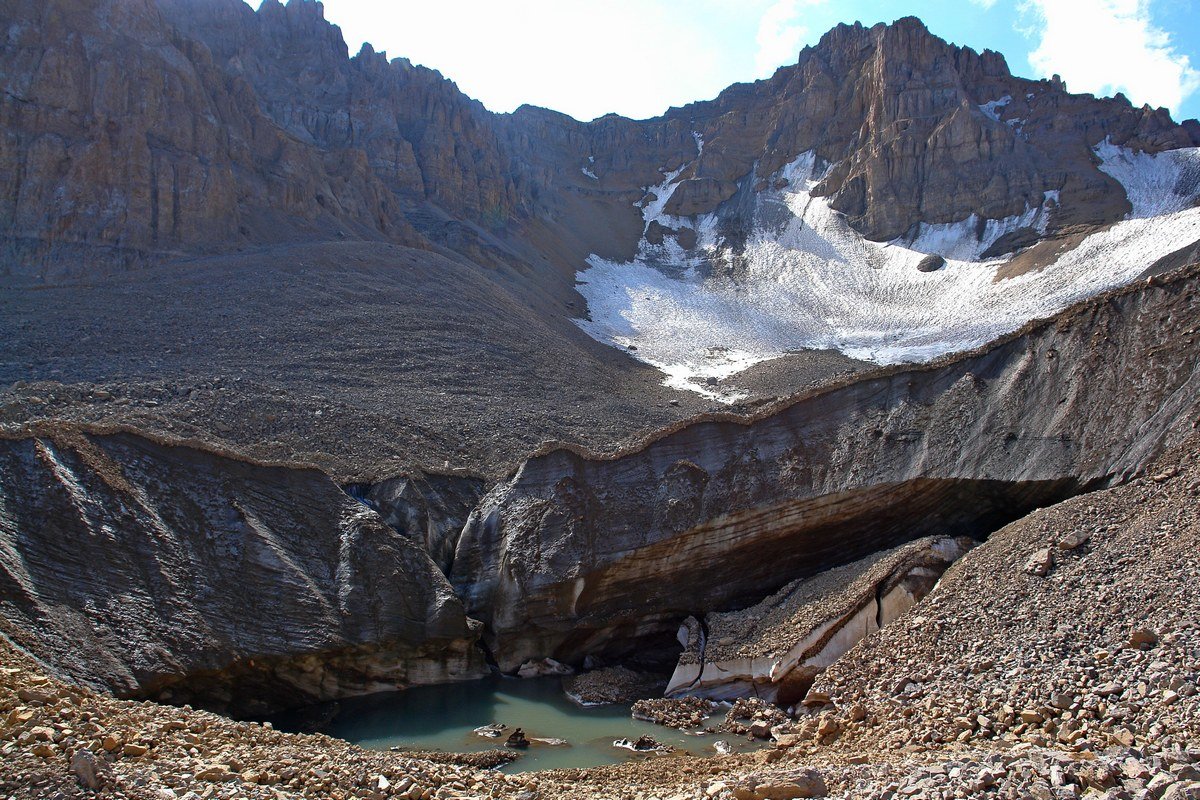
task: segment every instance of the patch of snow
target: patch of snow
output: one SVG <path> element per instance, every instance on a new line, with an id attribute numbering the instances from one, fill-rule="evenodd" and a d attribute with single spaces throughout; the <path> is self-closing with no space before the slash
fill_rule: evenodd
<path id="1" fill-rule="evenodd" d="M 1134 219 L 1176 213 L 1192 207 L 1200 191 L 1200 148 L 1187 148 L 1150 154 L 1115 145 L 1107 138 L 1093 149 L 1101 161 L 1099 169 L 1121 183 L 1133 208 L 1127 218 Z"/>
<path id="2" fill-rule="evenodd" d="M 686 251 L 671 236 L 655 247 L 643 239 L 634 260 L 623 264 L 592 255 L 577 279 L 591 316 L 576 323 L 597 340 L 624 348 L 637 347 L 631 354 L 665 373 L 665 384 L 729 403 L 746 396 L 727 379 L 755 364 L 803 349 L 835 349 L 852 357 L 882 364 L 919 361 L 975 347 L 1089 296 L 1132 280 L 1157 259 L 1200 238 L 1200 212 L 1177 192 L 1200 193 L 1187 176 L 1200 160 L 1200 149 L 1137 157 L 1097 148 L 1106 170 L 1125 185 L 1137 214 L 1092 236 L 1042 270 L 996 281 L 1000 260 L 981 261 L 983 252 L 1002 235 L 1027 226 L 1043 232 L 1060 199 L 1057 191 L 1046 192 L 1041 204 L 1005 220 L 968 219 L 943 225 L 923 225 L 910 241 L 871 242 L 860 235 L 825 200 L 810 193 L 822 177 L 813 153 L 803 154 L 776 175 L 789 181 L 785 189 L 758 192 L 751 234 L 734 270 L 720 235 L 720 211 L 681 221 L 662 212 L 685 165 L 667 174 L 643 210 L 644 221 L 697 230 L 697 247 Z M 947 258 L 944 269 L 921 273 L 916 266 L 930 252 Z M 1170 199 L 1151 204 L 1153 189 L 1171 186 Z"/>
<path id="3" fill-rule="evenodd" d="M 983 113 L 995 121 L 1001 121 L 1000 111 L 1012 101 L 1011 95 L 1006 95 L 996 100 L 993 100 L 978 106 Z"/>
<path id="4" fill-rule="evenodd" d="M 585 166 L 581 168 L 582 173 L 589 178 L 594 180 L 598 180 L 598 178 L 590 168 Z"/>
<path id="5" fill-rule="evenodd" d="M 687 165 L 685 164 L 672 171 L 665 173 L 663 182 L 648 189 L 648 193 L 654 197 L 643 207 L 643 218 L 647 228 L 650 222 L 663 220 L 665 216 L 664 212 L 665 206 L 677 186 L 675 182 Z"/>
<path id="6" fill-rule="evenodd" d="M 1041 235 L 1046 232 L 1053 208 L 1057 206 L 1057 199 L 1051 206 L 1048 192 L 1047 197 L 1038 207 L 1028 207 L 1023 214 L 1001 219 L 981 219 L 973 214 L 961 222 L 940 224 L 921 224 L 917 236 L 910 240 L 898 239 L 889 243 L 927 254 L 938 254 L 950 260 L 969 262 L 981 261 L 984 252 L 1005 235 L 1024 228 L 1035 228 Z"/>

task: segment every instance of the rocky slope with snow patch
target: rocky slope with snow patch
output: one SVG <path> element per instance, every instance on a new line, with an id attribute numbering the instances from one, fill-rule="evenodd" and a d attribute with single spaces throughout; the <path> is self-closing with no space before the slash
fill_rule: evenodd
<path id="1" fill-rule="evenodd" d="M 578 664 L 587 656 L 669 653 L 679 621 L 690 615 L 752 604 L 791 581 L 923 535 L 983 533 L 1008 520 L 1094 485 L 1126 479 L 1190 428 L 1200 405 L 1200 377 L 1194 356 L 1200 321 L 1196 296 L 1197 272 L 1194 268 L 1088 301 L 980 350 L 920 367 L 885 369 L 792 399 L 754 419 L 709 415 L 665 431 L 634 448 L 601 456 L 564 446 L 546 447 L 484 498 L 460 538 L 450 578 L 472 614 L 485 621 L 489 645 L 503 669 L 512 670 L 529 658 L 549 657 Z"/>
<path id="2" fill-rule="evenodd" d="M 684 183 L 678 180 L 683 168 L 668 173 L 643 211 L 647 229 L 634 261 L 620 263 L 593 256 L 579 279 L 592 316 L 580 325 L 596 338 L 628 349 L 666 374 L 668 385 L 729 401 L 743 398 L 735 374 L 758 363 L 804 348 L 838 350 L 853 358 L 885 364 L 928 360 L 942 354 L 970 349 L 1091 295 L 1132 281 L 1161 259 L 1200 240 L 1200 147 L 1151 154 L 1113 145 L 1107 139 L 1095 148 L 1100 170 L 1120 182 L 1132 206 L 1125 219 L 1089 230 L 1064 246 L 1061 238 L 1045 240 L 1061 208 L 1059 191 L 1047 191 L 1037 204 L 1004 220 L 970 216 L 957 223 L 916 225 L 912 235 L 877 244 L 856 232 L 819 189 L 836 168 L 807 151 L 754 190 L 755 174 L 742 178 L 737 195 L 711 213 L 686 218 L 664 212 Z M 1012 256 L 994 254 L 1000 243 L 1024 235 L 1030 268 L 1006 275 Z"/>

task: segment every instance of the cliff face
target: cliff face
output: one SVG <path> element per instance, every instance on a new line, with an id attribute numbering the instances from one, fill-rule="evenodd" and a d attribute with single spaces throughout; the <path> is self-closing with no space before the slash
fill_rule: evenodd
<path id="1" fill-rule="evenodd" d="M 265 1 L 256 13 L 238 0 L 8 0 L 4 15 L 12 21 L 0 51 L 5 70 L 0 109 L 0 226 L 8 278 L 43 280 L 192 253 L 298 240 L 354 238 L 450 248 L 480 263 L 542 266 L 568 280 L 588 254 L 627 255 L 641 233 L 635 202 L 670 169 L 689 163 L 669 213 L 705 213 L 733 197 L 739 181 L 769 174 L 809 149 L 835 166 L 822 189 L 856 229 L 875 240 L 903 235 L 917 224 L 1011 216 L 1041 202 L 1047 190 L 1061 193 L 1056 227 L 1117 220 L 1128 208 L 1120 186 L 1094 167 L 1090 149 L 1103 139 L 1151 152 L 1200 142 L 1200 128 L 1178 126 L 1163 112 L 1067 93 L 1057 84 L 1013 78 L 1001 55 L 950 46 L 910 18 L 885 27 L 839 26 L 768 81 L 730 87 L 717 98 L 640 122 L 609 116 L 586 124 L 542 109 L 523 108 L 511 115 L 493 115 L 436 72 L 365 49 L 351 59 L 339 31 L 313 0 Z"/>
<path id="2" fill-rule="evenodd" d="M 503 246 L 492 234 L 501 232 L 515 213 L 532 210 L 531 186 L 500 140 L 494 116 L 434 70 L 414 66 L 404 58 L 391 61 L 368 46 L 351 58 L 339 29 L 325 21 L 320 3 L 266 1 L 256 13 L 240 0 L 161 0 L 164 16 L 184 35 L 204 43 L 227 74 L 250 85 L 264 114 L 287 135 L 323 152 L 344 153 L 363 160 L 403 207 L 405 216 L 431 241 L 449 246 L 487 264 Z"/>
<path id="3" fill-rule="evenodd" d="M 1199 325 L 1195 269 L 1161 285 L 1146 285 L 1088 302 L 977 352 L 914 369 L 889 369 L 804 397 L 753 421 L 712 415 L 666 433 L 636 449 L 601 458 L 560 446 L 536 455 L 482 501 L 459 541 L 451 578 L 471 613 L 486 621 L 492 649 L 502 668 L 513 669 L 527 659 L 548 656 L 572 662 L 661 648 L 665 653 L 679 621 L 689 615 L 753 603 L 788 582 L 926 534 L 980 533 L 1083 488 L 1127 477 L 1190 428 L 1200 406 L 1200 377 L 1192 354 Z"/>
<path id="4" fill-rule="evenodd" d="M 0 440 L 0 611 L 30 652 L 78 680 L 102 685 L 120 694 L 147 696 L 248 713 L 350 694 L 479 677 L 484 673 L 477 628 L 421 545 L 404 537 L 314 469 L 258 465 L 188 447 L 163 444 L 129 433 L 97 435 L 62 429 L 52 432 Z"/>
<path id="5" fill-rule="evenodd" d="M 15 0 L 6 4 L 5 17 L 11 21 L 0 58 L 5 65 L 4 94 L 0 106 L 0 176 L 4 274 L 14 279 L 53 279 L 166 258 L 174 254 L 220 250 L 244 244 L 347 237 L 418 241 L 388 190 L 359 151 L 322 149 L 297 140 L 272 123 L 249 85 L 218 66 L 206 46 L 178 34 L 151 0 Z"/>

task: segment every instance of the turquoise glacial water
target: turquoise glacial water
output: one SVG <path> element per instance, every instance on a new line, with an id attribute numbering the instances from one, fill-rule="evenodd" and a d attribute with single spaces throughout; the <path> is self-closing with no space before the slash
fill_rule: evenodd
<path id="1" fill-rule="evenodd" d="M 743 737 L 726 734 L 694 735 L 632 719 L 628 705 L 581 708 L 566 698 L 558 678 L 521 679 L 494 677 L 475 682 L 414 688 L 405 691 L 355 698 L 306 709 L 277 720 L 277 726 L 285 730 L 311 729 L 372 749 L 434 750 L 445 752 L 472 752 L 502 747 L 504 739 L 487 739 L 474 733 L 474 728 L 497 723 L 523 728 L 528 737 L 564 739 L 569 745 L 555 746 L 533 742 L 520 759 L 504 768 L 505 772 L 588 767 L 619 763 L 632 759 L 683 758 L 696 755 L 715 756 L 714 742 L 727 741 L 736 752 L 756 747 Z M 676 748 L 678 753 L 662 755 L 636 753 L 611 746 L 615 739 L 635 740 L 644 733 Z"/>

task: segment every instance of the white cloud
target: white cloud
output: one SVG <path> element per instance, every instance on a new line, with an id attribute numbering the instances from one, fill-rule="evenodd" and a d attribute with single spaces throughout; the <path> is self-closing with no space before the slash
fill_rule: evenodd
<path id="1" fill-rule="evenodd" d="M 825 0 L 778 0 L 765 10 L 760 20 L 756 39 L 757 47 L 755 58 L 756 73 L 761 76 L 769 76 L 780 66 L 795 63 L 800 49 L 810 31 L 802 20 L 803 9 L 818 4 Z"/>
<path id="2" fill-rule="evenodd" d="M 982 8 L 984 11 L 989 10 L 996 5 L 997 0 L 969 0 L 972 4 Z"/>
<path id="3" fill-rule="evenodd" d="M 1041 77 L 1060 74 L 1071 91 L 1104 94 L 1123 92 L 1136 104 L 1146 103 L 1177 111 L 1182 102 L 1200 87 L 1200 71 L 1194 68 L 1187 56 L 1176 51 L 1168 33 L 1153 24 L 1149 0 L 1024 0 L 1021 10 L 1035 18 L 1034 35 L 1041 35 L 1037 47 L 1029 56 L 1030 64 Z"/>
<path id="4" fill-rule="evenodd" d="M 754 32 L 760 11 L 773 0 L 688 0 L 684 2 L 649 2 L 645 0 L 607 0 L 603 4 L 558 0 L 523 0 L 518 4 L 487 0 L 440 0 L 434 3 L 410 3 L 393 0 L 324 0 L 327 19 L 341 26 L 352 51 L 368 40 L 379 50 L 437 69 L 495 112 L 509 112 L 522 103 L 546 106 L 586 120 L 611 111 L 638 118 L 661 114 L 670 106 L 711 98 L 735 80 L 749 78 L 754 58 Z"/>

